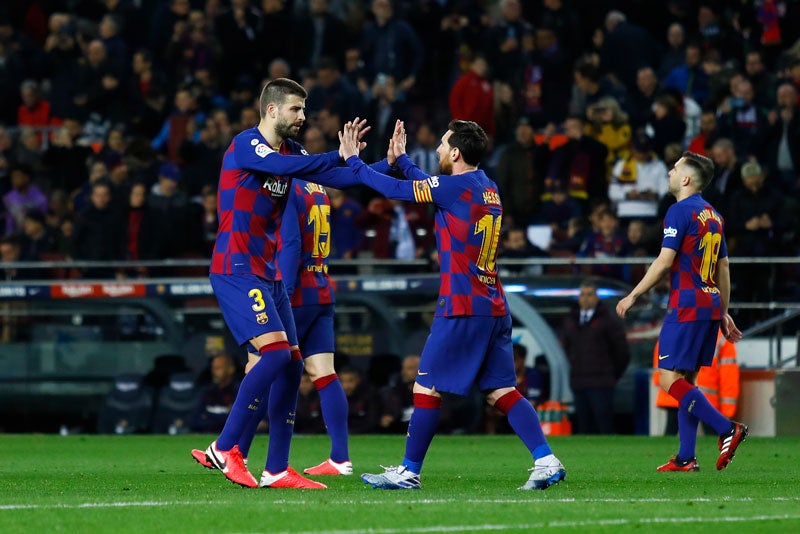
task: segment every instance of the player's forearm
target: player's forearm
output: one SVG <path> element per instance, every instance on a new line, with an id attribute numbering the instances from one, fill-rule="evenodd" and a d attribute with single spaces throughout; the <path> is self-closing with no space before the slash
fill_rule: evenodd
<path id="1" fill-rule="evenodd" d="M 339 161 L 339 157 L 337 152 L 332 152 L 316 155 L 287 155 L 276 152 L 271 152 L 264 157 L 260 162 L 254 158 L 250 160 L 253 170 L 272 173 L 278 175 L 286 175 L 305 176 L 318 173 L 335 167 Z"/>
<path id="2" fill-rule="evenodd" d="M 348 167 L 338 167 L 313 175 L 304 177 L 305 180 L 326 186 L 338 189 L 342 189 L 362 184 L 361 182 Z"/>
<path id="3" fill-rule="evenodd" d="M 388 198 L 409 201 L 414 201 L 413 186 L 413 182 L 408 181 L 398 180 L 375 171 L 365 164 L 361 159 L 356 156 L 351 156 L 347 161 L 348 166 L 359 180 L 359 182 L 377 191 Z"/>
<path id="4" fill-rule="evenodd" d="M 730 302 L 730 287 L 731 289 L 729 263 L 727 258 L 724 258 L 718 262 L 717 269 L 717 287 L 719 291 L 721 305 L 723 314 L 728 313 L 728 310 Z"/>
<path id="5" fill-rule="evenodd" d="M 630 293 L 633 298 L 637 298 L 652 289 L 670 269 L 671 264 L 659 255 L 653 262 L 641 280 Z"/>
<path id="6" fill-rule="evenodd" d="M 411 180 L 427 180 L 430 176 L 419 168 L 408 156 L 407 154 L 403 154 L 399 156 L 398 155 L 397 164 L 405 177 Z"/>

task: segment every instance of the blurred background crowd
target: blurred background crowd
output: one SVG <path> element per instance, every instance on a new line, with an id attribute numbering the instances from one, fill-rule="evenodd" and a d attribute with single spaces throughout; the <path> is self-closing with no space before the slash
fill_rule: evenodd
<path id="1" fill-rule="evenodd" d="M 427 173 L 437 173 L 437 141 L 451 118 L 475 120 L 491 137 L 492 149 L 482 167 L 499 183 L 505 210 L 501 257 L 570 256 L 605 258 L 650 255 L 659 249 L 659 221 L 670 201 L 665 173 L 687 148 L 713 158 L 718 175 L 705 194 L 726 219 L 730 253 L 740 256 L 795 256 L 798 251 L 798 170 L 800 166 L 800 33 L 798 1 L 574 0 L 22 0 L 0 6 L 0 249 L 2 262 L 53 259 L 108 260 L 209 257 L 216 230 L 216 187 L 222 154 L 234 134 L 259 122 L 256 98 L 264 82 L 277 76 L 297 79 L 310 91 L 301 141 L 312 154 L 338 147 L 336 131 L 353 116 L 366 117 L 372 126 L 365 160 L 382 158 L 394 119 L 404 119 L 411 136 L 409 154 Z M 380 199 L 363 189 L 332 193 L 333 257 L 424 258 L 435 264 L 431 213 L 424 208 Z M 777 289 L 758 282 L 764 277 L 739 275 L 738 300 L 769 298 Z M 633 280 L 632 270 L 613 265 L 593 268 L 592 273 Z M 115 271 L 117 278 L 154 274 L 142 268 Z M 70 276 L 97 275 L 75 269 Z M 6 280 L 22 274 L 5 269 Z"/>

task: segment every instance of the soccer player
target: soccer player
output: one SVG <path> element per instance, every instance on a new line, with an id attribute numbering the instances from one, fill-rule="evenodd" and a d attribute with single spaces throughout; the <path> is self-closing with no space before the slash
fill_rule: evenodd
<path id="1" fill-rule="evenodd" d="M 260 121 L 256 127 L 243 131 L 235 137 L 224 155 L 218 191 L 219 229 L 211 262 L 210 280 L 224 318 L 238 343 L 251 345 L 258 353 L 258 358 L 253 358 L 221 434 L 205 451 L 205 458 L 199 458 L 194 450 L 192 455 L 199 463 L 210 463 L 233 482 L 245 487 L 286 487 L 322 489 L 327 486 L 305 478 L 287 465 L 292 433 L 292 422 L 303 365 L 288 297 L 275 262 L 278 232 L 293 176 L 304 176 L 331 187 L 346 187 L 355 184 L 351 171 L 336 168 L 340 155 L 336 152 L 310 156 L 294 141 L 304 121 L 306 91 L 293 80 L 278 78 L 266 84 L 259 99 Z M 285 424 L 275 424 L 271 430 L 267 460 L 259 483 L 247 469 L 239 445 L 242 435 L 258 414 L 259 408 L 269 391 L 269 418 Z M 366 131 L 362 122 L 355 127 L 363 135 Z"/>
<path id="2" fill-rule="evenodd" d="M 712 427 L 719 436 L 719 454 L 716 465 L 718 470 L 724 469 L 733 458 L 738 447 L 748 434 L 748 426 L 728 419 L 712 406 L 700 390 L 694 386 L 698 368 L 711 365 L 720 327 L 725 338 L 735 343 L 743 336 L 728 313 L 730 292 L 730 271 L 722 216 L 699 194 L 710 182 L 714 173 L 714 165 L 710 158 L 686 151 L 668 174 L 670 192 L 678 201 L 665 214 L 661 251 L 637 286 L 617 304 L 616 311 L 622 319 L 638 297 L 650 289 L 669 271 L 671 288 L 667 312 L 659 338 L 658 367 L 660 386 L 679 402 L 678 414 L 679 452 L 665 464 L 658 467 L 656 471 L 697 471 L 699 467 L 695 455 L 696 440 L 699 421 L 703 421 Z"/>
<path id="3" fill-rule="evenodd" d="M 340 136 L 340 153 L 357 177 L 365 184 L 389 198 L 435 205 L 436 234 L 441 274 L 441 287 L 431 332 L 423 351 L 413 391 L 414 409 L 409 425 L 404 458 L 398 467 L 387 467 L 382 474 L 362 474 L 362 480 L 377 489 L 419 489 L 423 461 L 439 422 L 442 391 L 465 395 L 476 382 L 490 404 L 507 416 L 510 424 L 533 456 L 534 464 L 529 480 L 519 489 L 544 489 L 565 479 L 566 470 L 553 454 L 542 431 L 535 409 L 517 390 L 511 340 L 512 324 L 507 302 L 497 274 L 496 256 L 503 211 L 497 187 L 478 166 L 489 142 L 486 134 L 475 122 L 455 120 L 451 122 L 438 147 L 440 176 L 430 176 L 421 171 L 406 155 L 406 136 L 402 121 L 396 123 L 389 150 L 397 157 L 397 163 L 408 180 L 397 180 L 374 171 L 357 157 L 358 131 L 348 122 Z"/>

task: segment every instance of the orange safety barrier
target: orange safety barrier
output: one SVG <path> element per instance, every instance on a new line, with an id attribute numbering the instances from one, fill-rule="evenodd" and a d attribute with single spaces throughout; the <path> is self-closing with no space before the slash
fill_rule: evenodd
<path id="1" fill-rule="evenodd" d="M 537 408 L 541 426 L 544 434 L 548 436 L 563 435 L 572 435 L 572 426 L 567 414 L 567 405 L 558 401 L 550 400 L 540 404 Z"/>

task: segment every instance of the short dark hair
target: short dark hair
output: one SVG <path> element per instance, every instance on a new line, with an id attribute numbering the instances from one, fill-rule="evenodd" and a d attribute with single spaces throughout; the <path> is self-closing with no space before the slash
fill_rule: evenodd
<path id="1" fill-rule="evenodd" d="M 478 165 L 485 155 L 488 144 L 488 137 L 484 130 L 476 123 L 472 121 L 454 120 L 448 124 L 448 128 L 452 133 L 448 140 L 449 145 L 454 148 L 458 148 L 465 162 L 470 165 Z"/>
<path id="2" fill-rule="evenodd" d="M 697 185 L 700 191 L 704 190 L 709 184 L 713 178 L 714 174 L 714 163 L 710 158 L 690 151 L 684 151 L 681 157 L 684 159 L 684 163 L 694 171 Z"/>
<path id="3" fill-rule="evenodd" d="M 265 118 L 265 111 L 268 104 L 273 103 L 279 106 L 283 104 L 288 96 L 293 95 L 306 99 L 308 95 L 307 91 L 299 84 L 293 80 L 286 78 L 276 78 L 265 85 L 261 93 L 259 101 L 259 110 L 261 118 Z"/>

